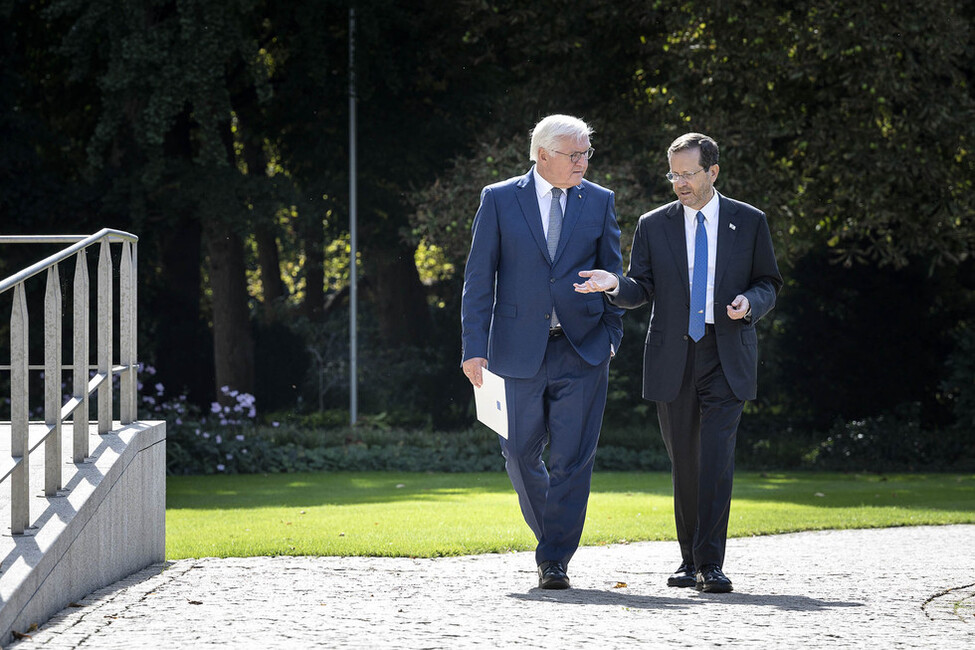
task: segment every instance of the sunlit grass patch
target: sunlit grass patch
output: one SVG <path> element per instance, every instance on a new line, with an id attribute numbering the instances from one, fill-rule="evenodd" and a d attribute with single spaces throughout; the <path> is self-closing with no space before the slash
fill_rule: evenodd
<path id="1" fill-rule="evenodd" d="M 317 473 L 299 474 L 169 477 L 167 499 L 167 557 L 298 555 L 441 556 L 531 550 L 536 542 L 522 519 L 515 494 L 504 473 L 450 474 L 398 473 Z M 729 531 L 732 537 L 820 529 L 860 528 L 928 524 L 975 523 L 975 477 L 952 475 L 900 475 L 883 477 L 862 475 L 741 473 L 737 477 Z M 665 473 L 596 473 L 582 543 L 592 545 L 636 541 L 675 539 L 670 475 Z"/>

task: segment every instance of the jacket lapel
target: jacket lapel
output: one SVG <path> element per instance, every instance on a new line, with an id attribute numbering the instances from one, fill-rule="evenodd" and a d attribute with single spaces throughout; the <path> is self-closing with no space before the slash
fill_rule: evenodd
<path id="1" fill-rule="evenodd" d="M 553 266 L 555 265 L 565 249 L 573 229 L 580 217 L 588 194 L 584 185 L 580 184 L 579 186 L 571 187 L 566 190 L 567 199 L 562 228 L 555 256 L 553 262 Z"/>
<path id="2" fill-rule="evenodd" d="M 665 222 L 665 235 L 671 249 L 674 259 L 682 280 L 682 284 L 688 301 L 690 300 L 689 277 L 688 260 L 683 208 L 681 202 L 677 201 L 667 210 L 667 218 Z"/>
<path id="3" fill-rule="evenodd" d="M 548 260 L 548 249 L 542 225 L 537 196 L 531 169 L 527 174 L 516 183 L 516 196 L 533 238 L 538 246 L 545 259 Z"/>
<path id="4" fill-rule="evenodd" d="M 737 235 L 737 226 L 735 222 L 736 206 L 722 196 L 719 196 L 719 205 L 717 243 L 714 286 L 719 287 L 722 276 L 728 265 Z"/>

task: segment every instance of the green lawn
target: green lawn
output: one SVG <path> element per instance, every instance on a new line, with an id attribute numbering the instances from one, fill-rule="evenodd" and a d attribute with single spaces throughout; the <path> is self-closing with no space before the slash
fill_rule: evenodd
<path id="1" fill-rule="evenodd" d="M 167 492 L 167 558 L 275 555 L 367 555 L 431 557 L 534 549 L 534 539 L 522 519 L 514 493 L 504 473 L 452 474 L 390 473 L 312 473 L 299 474 L 169 477 Z M 736 479 L 729 534 L 743 536 L 818 529 L 961 523 L 975 523 L 975 475 L 907 475 L 775 474 L 739 473 Z M 664 473 L 602 473 L 595 474 L 582 544 L 593 545 L 631 541 L 674 539 L 670 476 Z"/>

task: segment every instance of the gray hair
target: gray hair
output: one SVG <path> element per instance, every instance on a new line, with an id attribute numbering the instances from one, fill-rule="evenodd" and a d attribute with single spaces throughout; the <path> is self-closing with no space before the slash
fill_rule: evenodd
<path id="1" fill-rule="evenodd" d="M 697 148 L 699 149 L 699 164 L 705 169 L 710 169 L 711 166 L 718 164 L 719 156 L 719 151 L 718 144 L 710 137 L 706 135 L 698 133 L 687 133 L 676 139 L 670 146 L 668 150 L 668 159 L 675 153 L 679 151 Z"/>
<path id="2" fill-rule="evenodd" d="M 578 118 L 560 114 L 547 116 L 537 123 L 531 132 L 530 161 L 537 162 L 537 151 L 541 148 L 552 151 L 557 147 L 558 140 L 564 137 L 579 139 L 590 136 L 594 131 L 587 123 Z"/>

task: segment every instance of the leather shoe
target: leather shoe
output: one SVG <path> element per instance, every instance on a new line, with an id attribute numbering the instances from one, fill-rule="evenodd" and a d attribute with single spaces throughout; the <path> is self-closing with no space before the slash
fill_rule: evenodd
<path id="1" fill-rule="evenodd" d="M 719 566 L 715 564 L 711 564 L 703 566 L 696 576 L 696 590 L 708 593 L 725 593 L 733 591 L 731 580 L 725 576 Z"/>
<path id="2" fill-rule="evenodd" d="M 564 566 L 561 562 L 553 561 L 546 561 L 538 565 L 539 583 L 539 587 L 543 589 L 566 589 L 570 587 L 570 583 Z"/>
<path id="3" fill-rule="evenodd" d="M 696 570 L 693 562 L 684 561 L 679 567 L 676 572 L 669 577 L 666 584 L 671 587 L 696 587 Z"/>

